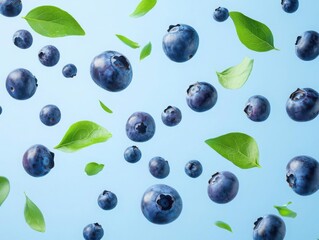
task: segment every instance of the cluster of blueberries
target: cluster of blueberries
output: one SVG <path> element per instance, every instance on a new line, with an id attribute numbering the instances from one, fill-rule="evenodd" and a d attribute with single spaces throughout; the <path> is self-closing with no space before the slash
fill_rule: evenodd
<path id="1" fill-rule="evenodd" d="M 131 82 L 133 75 L 132 67 L 128 59 L 120 53 L 115 51 L 105 51 L 93 58 L 90 67 L 90 73 L 93 80 L 98 86 L 108 91 L 115 92 L 124 90 Z M 141 209 L 146 219 L 155 224 L 167 224 L 177 219 L 182 210 L 182 200 L 178 192 L 170 186 L 163 184 L 156 184 L 146 190 L 141 201 Z M 170 25 L 167 32 L 164 36 L 162 43 L 163 50 L 167 57 L 173 61 L 181 63 L 189 60 L 195 55 L 199 45 L 199 37 L 195 29 L 185 24 Z M 303 196 L 315 193 L 319 188 L 319 163 L 314 159 L 308 156 L 298 156 L 289 161 L 286 168 L 286 180 L 291 188 L 298 194 Z M 310 88 L 299 88 L 291 94 L 286 104 L 286 110 L 290 118 L 296 121 L 309 121 L 315 118 L 319 112 L 319 93 Z M 239 188 L 239 181 L 233 173 L 226 171 L 222 171 L 214 173 L 208 183 L 207 194 L 212 201 L 219 204 L 224 204 L 233 200 L 237 195 Z M 26 172 L 34 177 L 40 177 L 46 175 L 54 166 L 54 154 L 43 145 L 37 144 L 29 148 L 23 155 L 23 166 Z M 20 68 L 11 72 L 6 79 L 6 89 L 13 98 L 20 100 L 26 100 L 33 96 L 37 88 L 37 80 L 28 70 Z M 191 109 L 197 112 L 204 112 L 214 107 L 218 97 L 216 89 L 208 82 L 196 82 L 187 89 L 186 103 Z M 135 142 L 144 142 L 149 140 L 155 135 L 155 122 L 152 116 L 145 112 L 135 112 L 127 120 L 125 129 L 128 138 Z M 286 229 L 283 220 L 278 216 L 270 214 L 257 219 L 253 232 L 253 240 L 284 239 Z M 319 34 L 314 31 L 307 31 L 302 36 L 298 36 L 295 47 L 297 56 L 301 59 L 307 61 L 315 59 L 319 54 Z M 270 103 L 264 96 L 256 95 L 248 99 L 244 111 L 249 119 L 258 122 L 265 121 L 270 113 Z M 168 161 L 158 156 L 149 160 L 149 172 L 156 178 L 162 179 L 168 176 L 170 169 Z M 60 58 L 59 50 L 51 44 L 42 48 L 38 54 L 39 60 L 44 66 L 50 67 L 56 65 Z M 59 108 L 51 104 L 41 108 L 40 119 L 45 125 L 52 126 L 60 122 L 61 114 Z M 163 123 L 170 127 L 178 125 L 182 119 L 182 114 L 179 108 L 169 105 L 162 113 L 161 118 Z M 0 13 L 5 16 L 17 16 L 21 11 L 22 5 L 20 0 L 0 0 Z M 97 201 L 99 206 L 105 210 L 110 210 L 117 206 L 117 197 L 113 192 L 104 190 L 99 196 Z M 100 240 L 104 234 L 102 226 L 97 223 L 87 224 L 83 231 L 83 235 L 86 240 Z M 32 44 L 32 36 L 27 30 L 18 30 L 13 37 L 13 41 L 16 46 L 23 49 L 29 48 Z M 185 166 L 185 173 L 194 179 L 202 174 L 202 164 L 197 160 L 190 160 Z M 131 146 L 124 150 L 124 159 L 130 163 L 137 163 L 141 158 L 142 154 L 138 146 Z M 217 7 L 212 15 L 217 22 L 224 22 L 229 16 L 228 10 L 223 7 Z M 289 14 L 298 10 L 298 0 L 282 0 L 282 9 Z M 73 64 L 68 64 L 63 68 L 62 72 L 65 77 L 75 77 L 77 70 Z"/>

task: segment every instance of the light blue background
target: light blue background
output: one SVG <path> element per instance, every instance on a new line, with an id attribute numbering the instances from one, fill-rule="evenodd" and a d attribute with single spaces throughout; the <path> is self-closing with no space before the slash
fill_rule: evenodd
<path id="1" fill-rule="evenodd" d="M 0 175 L 9 178 L 11 185 L 11 193 L 0 209 L 0 240 L 22 239 L 31 240 L 82 239 L 82 230 L 88 223 L 99 222 L 105 230 L 104 239 L 122 240 L 127 239 L 164 239 L 241 240 L 252 239 L 253 222 L 259 217 L 269 213 L 278 214 L 273 206 L 293 202 L 289 207 L 299 213 L 296 219 L 283 218 L 287 226 L 286 240 L 311 240 L 319 238 L 318 207 L 319 193 L 304 197 L 295 194 L 285 181 L 285 167 L 290 159 L 298 155 L 308 155 L 318 159 L 318 119 L 303 123 L 293 122 L 286 113 L 285 104 L 290 94 L 298 88 L 309 87 L 319 90 L 319 74 L 318 59 L 306 63 L 297 58 L 294 52 L 294 44 L 297 36 L 307 30 L 319 31 L 318 16 L 319 2 L 315 0 L 300 1 L 298 12 L 289 15 L 281 9 L 280 0 L 274 1 L 254 0 L 223 1 L 159 0 L 154 9 L 143 17 L 136 19 L 128 17 L 140 1 L 134 0 L 111 1 L 107 0 L 85 1 L 38 1 L 24 0 L 22 14 L 14 18 L 0 17 L 1 46 L 0 89 L 0 104 L 3 110 L 0 120 L 0 140 L 1 144 Z M 91 146 L 75 153 L 69 154 L 55 150 L 55 166 L 49 174 L 40 178 L 32 178 L 22 168 L 22 155 L 33 144 L 40 143 L 53 150 L 71 124 L 80 120 L 91 120 L 107 128 L 114 135 L 108 142 Z M 92 58 L 106 50 L 115 50 L 124 54 L 131 62 L 134 76 L 131 85 L 122 92 L 112 93 L 99 88 L 91 79 L 89 69 Z M 86 36 L 51 39 L 39 35 L 33 31 L 22 17 L 39 5 L 52 5 L 62 8 L 74 16 L 86 31 Z M 242 45 L 237 36 L 233 23 L 230 18 L 221 24 L 213 20 L 212 13 L 219 6 L 227 7 L 231 11 L 238 11 L 267 25 L 273 32 L 276 47 L 281 50 L 262 53 L 253 52 Z M 241 170 L 223 158 L 205 144 L 204 140 L 234 131 L 243 132 L 255 138 L 260 148 L 260 169 Z M 146 188 L 157 183 L 163 183 L 173 186 L 182 196 L 184 207 L 179 219 L 167 225 L 154 225 L 145 219 L 140 209 L 141 198 Z M 178 23 L 189 24 L 197 30 L 200 38 L 200 46 L 194 58 L 184 63 L 176 63 L 169 60 L 162 50 L 161 41 L 169 25 Z M 207 184 L 211 175 L 222 170 L 232 171 L 240 180 L 240 189 L 236 198 L 228 204 L 220 205 L 213 202 L 207 197 Z M 20 67 L 27 68 L 37 77 L 39 86 L 36 93 L 30 100 L 18 101 L 10 97 L 5 88 L 5 80 L 10 71 Z M 187 106 L 185 99 L 188 86 L 198 81 L 206 81 L 214 85 L 218 92 L 218 101 L 214 108 L 204 113 L 196 113 Z M 149 142 L 135 143 L 129 140 L 125 133 L 125 121 L 134 111 L 144 111 L 152 114 L 156 122 L 156 134 Z M 220 85 L 215 73 L 237 64 L 246 56 L 255 59 L 254 69 L 247 83 L 240 90 L 227 90 Z M 251 122 L 245 115 L 243 109 L 248 98 L 256 94 L 264 95 L 271 102 L 271 115 L 264 123 Z M 25 222 L 23 214 L 25 200 L 24 191 L 42 211 L 46 220 L 47 230 L 44 234 L 33 231 Z M 172 173 L 165 179 L 155 179 L 148 171 L 148 161 L 155 156 L 161 156 L 169 161 Z M 60 50 L 61 56 L 59 63 L 51 68 L 41 65 L 37 58 L 38 51 L 46 44 L 54 45 Z M 39 119 L 40 109 L 47 104 L 56 104 L 62 112 L 62 119 L 58 125 L 51 127 L 44 126 Z M 151 40 L 153 47 L 151 55 L 143 61 L 139 62 L 139 50 L 133 50 L 118 40 L 114 34 L 123 34 L 144 46 Z M 169 105 L 175 105 L 181 109 L 184 118 L 178 126 L 170 128 L 163 124 L 160 117 L 161 113 Z M 17 48 L 12 42 L 12 36 L 17 29 L 29 29 L 33 35 L 34 42 L 31 48 L 24 50 Z M 97 197 L 104 190 L 114 191 L 118 198 L 118 206 L 110 211 L 102 211 L 97 204 Z M 191 179 L 184 172 L 184 165 L 191 159 L 200 159 L 204 168 L 203 174 L 197 179 Z M 130 145 L 138 145 L 143 155 L 141 161 L 135 164 L 128 164 L 123 157 L 124 150 Z M 96 176 L 89 177 L 84 172 L 85 164 L 92 161 L 105 164 L 105 169 Z M 74 63 L 78 68 L 78 75 L 73 79 L 65 79 L 60 71 L 66 63 Z M 234 229 L 232 234 L 213 225 L 216 220 L 226 221 Z M 100 108 L 98 100 L 102 101 L 113 110 L 113 114 L 106 113 Z"/>

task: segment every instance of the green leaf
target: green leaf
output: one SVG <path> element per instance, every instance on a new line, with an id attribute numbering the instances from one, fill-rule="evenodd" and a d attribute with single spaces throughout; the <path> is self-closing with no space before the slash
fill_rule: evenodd
<path id="1" fill-rule="evenodd" d="M 226 230 L 230 232 L 232 232 L 232 230 L 230 226 L 226 223 L 222 221 L 216 221 L 215 224 L 216 226 Z"/>
<path id="2" fill-rule="evenodd" d="M 66 152 L 74 152 L 90 145 L 107 141 L 108 139 L 112 137 L 112 134 L 103 127 L 93 122 L 89 121 L 80 121 L 71 125 L 65 134 L 60 143 L 53 148 Z"/>
<path id="3" fill-rule="evenodd" d="M 10 184 L 8 179 L 4 177 L 0 176 L 0 207 L 2 204 L 6 199 L 10 191 Z"/>
<path id="4" fill-rule="evenodd" d="M 133 41 L 126 37 L 122 35 L 118 34 L 115 35 L 124 43 L 130 47 L 135 49 L 140 47 L 138 43 Z"/>
<path id="5" fill-rule="evenodd" d="M 246 16 L 239 12 L 230 12 L 229 14 L 234 23 L 238 36 L 241 42 L 248 48 L 254 51 L 263 52 L 275 49 L 273 36 L 271 30 L 264 24 Z"/>
<path id="6" fill-rule="evenodd" d="M 26 194 L 25 193 L 26 201 L 24 211 L 24 215 L 26 223 L 34 230 L 40 232 L 45 232 L 46 225 L 45 227 L 45 221 L 42 213 L 38 207 L 30 200 Z"/>
<path id="7" fill-rule="evenodd" d="M 100 105 L 104 111 L 106 111 L 108 113 L 113 113 L 112 110 L 107 107 L 103 102 L 99 100 L 100 104 Z"/>
<path id="8" fill-rule="evenodd" d="M 130 16 L 133 17 L 139 17 L 143 16 L 147 13 L 156 5 L 157 1 L 158 0 L 141 0 L 141 1 L 138 5 L 134 11 Z"/>
<path id="9" fill-rule="evenodd" d="M 232 162 L 235 165 L 243 169 L 246 169 L 256 167 L 260 167 L 259 162 L 259 153 L 258 146 L 255 140 L 250 136 L 243 133 L 234 132 L 232 133 L 226 134 L 218 137 L 209 139 L 205 141 L 208 145 L 225 158 Z"/>
<path id="10" fill-rule="evenodd" d="M 141 51 L 140 56 L 140 60 L 142 60 L 151 54 L 152 49 L 152 45 L 150 41 L 147 45 L 145 45 Z"/>
<path id="11" fill-rule="evenodd" d="M 98 174 L 99 172 L 103 170 L 104 166 L 104 164 L 99 164 L 95 162 L 91 162 L 86 165 L 85 170 L 86 174 L 90 176 Z"/>
<path id="12" fill-rule="evenodd" d="M 242 87 L 248 79 L 253 68 L 253 64 L 254 60 L 247 57 L 245 57 L 241 63 L 235 66 L 231 67 L 227 69 L 222 72 L 217 72 L 217 74 L 220 84 L 224 87 L 228 89 L 238 89 Z"/>
<path id="13" fill-rule="evenodd" d="M 61 37 L 73 35 L 85 35 L 85 32 L 76 20 L 67 12 L 57 7 L 53 6 L 40 6 L 31 10 L 24 18 L 28 23 L 34 31 L 44 36 L 53 38 L 57 37 Z"/>
<path id="14" fill-rule="evenodd" d="M 286 217 L 295 218 L 297 215 L 297 213 L 287 208 L 287 206 L 291 204 L 293 202 L 288 202 L 288 203 L 282 206 L 274 206 L 278 211 L 278 212 L 281 216 Z"/>

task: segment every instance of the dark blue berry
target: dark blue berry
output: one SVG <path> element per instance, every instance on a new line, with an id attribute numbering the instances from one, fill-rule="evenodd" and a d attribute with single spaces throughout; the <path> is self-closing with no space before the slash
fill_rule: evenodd
<path id="1" fill-rule="evenodd" d="M 170 171 L 170 167 L 168 161 L 161 157 L 157 156 L 158 157 L 153 157 L 149 162 L 149 170 L 152 175 L 157 178 L 161 179 L 165 178 L 169 175 Z"/>
<path id="2" fill-rule="evenodd" d="M 259 95 L 255 95 L 251 97 L 248 100 L 244 109 L 244 111 L 249 119 L 253 121 L 258 122 L 264 121 L 269 117 L 270 111 L 270 104 L 268 100 L 263 96 Z"/>
<path id="3" fill-rule="evenodd" d="M 19 15 L 22 10 L 22 4 L 21 0 L 0 0 L 0 13 L 5 16 L 8 17 L 14 17 Z"/>
<path id="4" fill-rule="evenodd" d="M 185 168 L 185 172 L 188 176 L 192 178 L 196 178 L 200 176 L 201 175 L 203 170 L 202 165 L 198 160 L 190 160 L 190 161 L 186 163 Z"/>
<path id="5" fill-rule="evenodd" d="M 223 7 L 220 7 L 216 8 L 213 14 L 213 17 L 216 21 L 221 22 L 222 22 L 228 19 L 229 15 L 229 12 L 227 8 Z"/>
<path id="6" fill-rule="evenodd" d="M 97 223 L 91 223 L 93 224 L 88 224 L 83 230 L 83 236 L 85 240 L 98 240 L 102 239 L 103 235 L 104 235 L 104 231 L 101 225 Z"/>
<path id="7" fill-rule="evenodd" d="M 169 106 L 162 112 L 161 117 L 161 118 L 163 122 L 166 126 L 175 126 L 177 125 L 181 122 L 182 116 L 180 109 L 174 106 Z"/>
<path id="8" fill-rule="evenodd" d="M 51 126 L 55 125 L 59 122 L 61 118 L 61 114 L 60 110 L 57 106 L 51 104 L 44 106 L 41 110 L 39 116 L 42 123 L 47 126 Z"/>
<path id="9" fill-rule="evenodd" d="M 319 54 L 319 33 L 315 31 L 307 31 L 302 34 L 302 35 L 297 37 L 295 45 L 295 51 L 297 56 L 302 60 L 306 61 L 310 61 L 316 58 Z"/>
<path id="10" fill-rule="evenodd" d="M 68 64 L 64 66 L 62 70 L 62 73 L 64 77 L 69 78 L 74 78 L 72 77 L 76 76 L 77 73 L 77 69 L 75 65 L 73 64 Z"/>
<path id="11" fill-rule="evenodd" d="M 30 32 L 22 29 L 15 32 L 13 36 L 13 41 L 15 45 L 16 46 L 22 49 L 26 49 L 30 47 L 32 47 L 31 46 L 33 42 L 33 38 Z"/>
<path id="12" fill-rule="evenodd" d="M 297 10 L 299 6 L 299 1 L 297 0 L 281 0 L 282 9 L 286 12 L 288 13 L 292 13 L 296 11 L 297 11 Z"/>
<path id="13" fill-rule="evenodd" d="M 55 65 L 59 62 L 60 57 L 60 53 L 58 49 L 55 46 L 51 45 L 46 45 L 39 51 L 38 56 L 39 60 L 44 66 L 51 67 Z"/>
<path id="14" fill-rule="evenodd" d="M 140 150 L 137 146 L 131 146 L 127 148 L 124 152 L 124 158 L 126 161 L 130 163 L 134 163 L 138 162 L 141 158 L 142 154 Z"/>
<path id="15" fill-rule="evenodd" d="M 104 210 L 110 210 L 116 207 L 117 203 L 117 197 L 113 192 L 104 190 L 103 193 L 100 194 L 97 201 L 98 201 L 98 205 Z"/>
<path id="16" fill-rule="evenodd" d="M 255 221 L 254 225 L 253 232 L 253 240 L 283 240 L 285 236 L 286 232 L 286 227 L 284 221 L 279 217 L 275 215 L 271 214 L 259 218 Z"/>
<path id="17" fill-rule="evenodd" d="M 155 133 L 155 122 L 152 116 L 149 114 L 145 112 L 136 112 L 131 115 L 127 121 L 126 126 L 126 133 L 129 139 L 133 141 L 139 142 L 143 142 L 147 141 L 153 137 Z"/>

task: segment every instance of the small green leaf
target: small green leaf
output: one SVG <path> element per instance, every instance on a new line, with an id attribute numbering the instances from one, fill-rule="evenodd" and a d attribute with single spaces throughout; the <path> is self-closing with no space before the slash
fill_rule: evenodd
<path id="1" fill-rule="evenodd" d="M 112 137 L 112 134 L 103 127 L 93 122 L 89 121 L 80 121 L 71 125 L 65 134 L 60 143 L 53 148 L 66 152 L 74 152 L 90 145 L 107 141 L 108 139 Z"/>
<path id="2" fill-rule="evenodd" d="M 246 169 L 256 167 L 260 167 L 259 162 L 259 153 L 258 146 L 255 140 L 250 136 L 243 133 L 234 132 L 232 133 L 226 134 L 218 137 L 209 139 L 205 141 L 208 145 L 225 158 L 232 162 L 235 165 L 243 169 Z"/>
<path id="3" fill-rule="evenodd" d="M 150 41 L 147 45 L 145 45 L 141 51 L 140 56 L 140 60 L 142 60 L 151 54 L 152 49 L 152 45 Z"/>
<path id="4" fill-rule="evenodd" d="M 61 37 L 73 35 L 85 35 L 85 32 L 76 20 L 67 12 L 57 7 L 53 6 L 40 6 L 31 10 L 24 18 L 28 23 L 34 31 L 44 36 L 53 38 L 57 37 Z"/>
<path id="5" fill-rule="evenodd" d="M 104 166 L 104 164 L 99 164 L 95 162 L 91 162 L 86 165 L 85 170 L 86 174 L 90 176 L 98 174 L 99 172 L 103 170 Z"/>
<path id="6" fill-rule="evenodd" d="M 40 232 L 45 232 L 46 227 L 45 225 L 45 221 L 42 213 L 38 207 L 30 200 L 26 194 L 25 193 L 26 201 L 24 211 L 24 215 L 26 223 L 34 230 Z"/>
<path id="7" fill-rule="evenodd" d="M 230 226 L 226 223 L 222 221 L 216 221 L 215 224 L 216 226 L 226 230 L 230 232 L 232 232 L 232 230 Z"/>
<path id="8" fill-rule="evenodd" d="M 139 17 L 143 16 L 147 13 L 156 5 L 157 1 L 158 0 L 141 0 L 141 1 L 138 5 L 134 11 L 130 16 L 133 17 Z"/>
<path id="9" fill-rule="evenodd" d="M 260 22 L 250 18 L 239 12 L 230 12 L 229 14 L 234 23 L 238 36 L 241 42 L 248 48 L 254 51 L 263 52 L 275 49 L 273 35 L 270 29 L 264 24 Z"/>
<path id="10" fill-rule="evenodd" d="M 297 213 L 287 208 L 287 206 L 291 204 L 293 202 L 288 202 L 288 203 L 282 206 L 274 206 L 278 211 L 281 216 L 286 217 L 295 218 L 297 215 Z"/>
<path id="11" fill-rule="evenodd" d="M 133 41 L 126 37 L 122 35 L 118 34 L 115 35 L 124 43 L 130 47 L 135 49 L 140 47 L 138 43 Z"/>
<path id="12" fill-rule="evenodd" d="M 227 69 L 222 72 L 217 72 L 217 74 L 220 84 L 224 87 L 228 89 L 238 89 L 242 87 L 248 79 L 252 70 L 254 60 L 247 57 L 245 57 L 241 63 L 235 66 L 231 67 Z"/>
<path id="13" fill-rule="evenodd" d="M 103 102 L 99 100 L 100 104 L 100 105 L 104 111 L 106 111 L 108 113 L 113 113 L 112 110 L 107 107 Z"/>
<path id="14" fill-rule="evenodd" d="M 10 191 L 10 184 L 8 179 L 4 177 L 0 176 L 0 207 L 2 204 L 6 199 Z"/>

